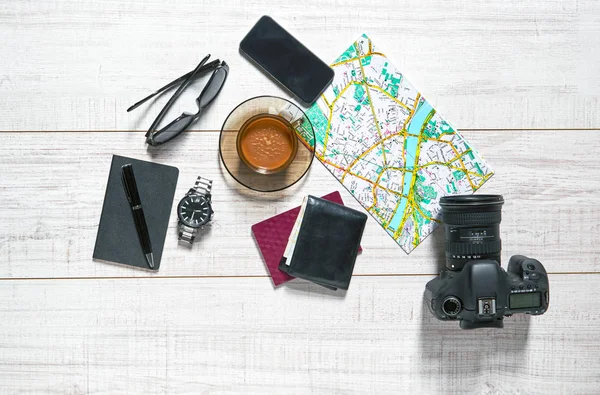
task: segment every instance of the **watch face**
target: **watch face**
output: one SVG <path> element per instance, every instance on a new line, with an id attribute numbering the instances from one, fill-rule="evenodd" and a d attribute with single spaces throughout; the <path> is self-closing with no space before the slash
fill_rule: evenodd
<path id="1" fill-rule="evenodd" d="M 183 198 L 178 205 L 177 211 L 180 221 L 185 225 L 191 227 L 198 227 L 206 224 L 209 220 L 212 213 L 212 209 L 209 202 L 204 196 L 196 195 L 190 195 Z"/>

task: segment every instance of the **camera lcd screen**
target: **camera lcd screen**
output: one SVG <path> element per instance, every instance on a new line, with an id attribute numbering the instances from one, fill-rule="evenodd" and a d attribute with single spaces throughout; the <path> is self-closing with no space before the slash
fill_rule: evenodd
<path id="1" fill-rule="evenodd" d="M 509 308 L 513 309 L 536 308 L 541 307 L 541 292 L 530 292 L 528 293 L 522 293 L 510 294 L 509 299 Z"/>

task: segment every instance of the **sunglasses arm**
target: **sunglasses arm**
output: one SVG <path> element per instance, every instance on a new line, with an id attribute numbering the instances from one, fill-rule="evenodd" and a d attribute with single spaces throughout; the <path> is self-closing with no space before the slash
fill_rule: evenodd
<path id="1" fill-rule="evenodd" d="M 180 95 L 187 87 L 193 78 L 207 61 L 210 57 L 210 53 L 202 60 L 194 70 L 184 81 L 179 87 L 163 108 L 146 133 L 146 138 L 154 131 L 155 131 L 157 126 L 175 101 Z"/>
<path id="2" fill-rule="evenodd" d="M 138 107 L 147 101 L 155 96 L 163 93 L 178 85 L 187 79 L 191 75 L 194 73 L 191 71 L 174 80 L 137 102 L 133 105 L 128 108 L 126 112 L 130 112 Z M 209 71 L 213 70 L 220 64 L 220 60 L 217 59 L 206 64 L 199 69 L 195 77 L 199 77 Z"/>

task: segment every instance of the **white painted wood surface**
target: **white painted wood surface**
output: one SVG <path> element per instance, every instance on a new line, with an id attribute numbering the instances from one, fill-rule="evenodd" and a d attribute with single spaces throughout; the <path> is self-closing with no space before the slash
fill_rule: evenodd
<path id="1" fill-rule="evenodd" d="M 108 133 L 51 133 L 52 144 L 48 144 L 48 133 L 6 133 L 3 137 L 5 153 L 0 159 L 3 209 L 0 225 L 0 253 L 7 258 L 0 268 L 0 278 L 104 277 L 125 276 L 148 276 L 148 272 L 91 261 L 112 153 L 175 165 L 181 170 L 174 206 L 200 175 L 213 179 L 215 221 L 191 250 L 177 244 L 177 223 L 174 209 L 168 232 L 163 262 L 157 276 L 267 275 L 250 229 L 253 224 L 299 205 L 306 194 L 321 196 L 338 189 L 348 205 L 360 209 L 358 203 L 316 159 L 307 177 L 292 189 L 272 194 L 253 193 L 238 185 L 221 165 L 218 156 L 218 132 L 190 132 L 163 148 L 147 150 L 142 132 L 113 132 Z M 469 142 L 480 151 L 497 174 L 481 189 L 481 193 L 502 193 L 506 200 L 503 212 L 502 233 L 505 263 L 512 254 L 519 253 L 534 256 L 542 261 L 550 272 L 600 272 L 600 257 L 597 237 L 600 232 L 600 207 L 597 194 L 600 178 L 600 134 L 586 131 L 472 131 L 463 133 Z M 443 258 L 443 231 L 435 233 L 410 255 L 406 255 L 373 219 L 369 219 L 362 243 L 364 251 L 357 261 L 356 274 L 436 273 Z M 583 162 L 587 167 L 587 182 L 581 182 Z"/>
<path id="2" fill-rule="evenodd" d="M 406 0 L 323 2 L 314 0 L 274 3 L 259 1 L 139 1 L 50 0 L 0 3 L 0 309 L 0 393 L 128 393 L 283 394 L 458 393 L 591 394 L 600 392 L 600 341 L 596 311 L 600 273 L 600 206 L 597 198 L 600 187 L 600 77 L 600 2 L 588 0 L 507 1 L 503 0 L 410 2 Z M 368 33 L 398 66 L 453 123 L 493 166 L 497 173 L 480 191 L 505 195 L 502 229 L 505 261 L 514 252 L 539 257 L 551 273 L 552 298 L 549 313 L 539 317 L 510 317 L 503 331 L 461 331 L 454 325 L 438 322 L 423 308 L 422 291 L 443 258 L 442 231 L 438 231 L 407 257 L 371 218 L 349 291 L 338 295 L 301 280 L 274 291 L 248 228 L 254 223 L 298 205 L 304 193 L 323 194 L 339 189 L 346 203 L 357 209 L 359 205 L 317 161 L 302 183 L 284 192 L 262 196 L 239 188 L 219 166 L 216 131 L 231 108 L 244 99 L 258 94 L 285 94 L 237 53 L 238 42 L 262 14 L 270 14 L 325 61 L 331 61 L 362 32 Z M 155 274 L 91 261 L 111 154 L 120 154 L 175 165 L 181 169 L 176 199 L 202 174 L 215 180 L 215 223 L 191 251 L 177 247 L 174 215 L 169 228 L 162 268 Z M 159 150 L 146 150 L 140 130 L 146 128 L 167 98 L 129 114 L 124 109 L 144 95 L 190 69 L 208 52 L 229 62 L 232 72 L 223 93 L 194 129 L 213 131 L 191 132 Z M 193 108 L 194 92 L 190 91 L 177 104 L 173 113 Z"/>
<path id="3" fill-rule="evenodd" d="M 259 94 L 284 94 L 238 53 L 239 41 L 262 14 L 270 14 L 326 62 L 333 62 L 361 33 L 367 33 L 437 108 L 459 129 L 498 128 L 600 128 L 600 81 L 597 77 L 600 40 L 600 2 L 593 0 L 560 0 L 526 1 L 487 0 L 474 2 L 451 1 L 367 0 L 338 1 L 300 0 L 274 3 L 261 0 L 176 1 L 150 0 L 146 1 L 40 0 L 1 2 L 0 14 L 0 130 L 135 130 L 147 128 L 161 106 L 145 107 L 128 114 L 127 107 L 172 79 L 192 69 L 207 52 L 226 60 L 231 66 L 231 75 L 219 99 L 197 125 L 196 129 L 219 129 L 229 111 L 240 101 Z M 176 106 L 175 113 L 194 108 L 195 92 L 190 91 Z"/>
<path id="4" fill-rule="evenodd" d="M 506 318 L 504 330 L 460 331 L 456 324 L 442 323 L 431 317 L 421 298 L 428 276 L 354 278 L 345 298 L 307 282 L 275 291 L 263 279 L 247 278 L 190 279 L 150 279 L 5 281 L 0 289 L 0 346 L 0 380 L 4 393 L 78 393 L 300 394 L 351 394 L 448 393 L 452 392 L 546 394 L 597 393 L 600 379 L 600 338 L 596 308 L 600 293 L 597 287 L 589 287 L 589 275 L 550 275 L 553 293 L 549 313 L 539 317 L 517 316 Z M 584 288 L 588 292 L 572 292 Z"/>

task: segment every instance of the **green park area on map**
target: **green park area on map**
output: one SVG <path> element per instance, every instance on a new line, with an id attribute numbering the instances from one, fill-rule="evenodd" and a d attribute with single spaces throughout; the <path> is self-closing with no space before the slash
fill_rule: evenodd
<path id="1" fill-rule="evenodd" d="M 332 84 L 307 112 L 315 133 L 315 155 L 353 195 L 407 253 L 413 250 L 440 223 L 439 199 L 445 195 L 473 193 L 494 174 L 492 170 L 458 132 L 451 126 L 374 45 L 369 38 L 363 35 L 332 64 L 335 74 Z"/>

